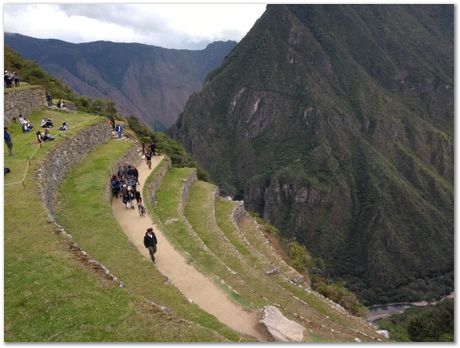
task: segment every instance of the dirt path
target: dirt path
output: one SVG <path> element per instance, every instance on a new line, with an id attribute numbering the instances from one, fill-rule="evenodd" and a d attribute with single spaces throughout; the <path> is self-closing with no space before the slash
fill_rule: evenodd
<path id="1" fill-rule="evenodd" d="M 185 258 L 175 249 L 148 216 L 140 217 L 137 210 L 128 210 L 119 199 L 113 201 L 112 207 L 114 216 L 121 226 L 131 242 L 148 261 L 152 262 L 147 250 L 143 244 L 143 238 L 147 227 L 153 227 L 158 241 L 158 250 L 155 256 L 155 264 L 159 271 L 170 279 L 175 286 L 183 293 L 185 297 L 192 301 L 205 311 L 213 315 L 221 322 L 237 331 L 254 337 L 261 341 L 267 341 L 268 338 L 258 324 L 258 313 L 248 313 L 239 305 L 230 300 L 223 290 L 216 286 L 212 281 L 186 262 Z M 146 179 L 150 172 L 144 160 L 140 160 L 135 164 L 139 172 L 140 191 L 142 191 Z M 152 157 L 152 170 L 158 165 L 162 157 Z"/>

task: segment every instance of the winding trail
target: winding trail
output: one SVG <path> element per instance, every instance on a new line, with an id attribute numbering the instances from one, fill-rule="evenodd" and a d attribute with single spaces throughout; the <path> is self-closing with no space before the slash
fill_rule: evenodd
<path id="1" fill-rule="evenodd" d="M 120 199 L 113 199 L 112 208 L 114 216 L 121 226 L 131 242 L 148 261 L 152 262 L 148 252 L 143 243 L 143 239 L 146 229 L 151 226 L 154 230 L 158 241 L 158 249 L 155 255 L 155 264 L 159 271 L 171 280 L 174 285 L 183 293 L 185 297 L 192 301 L 205 311 L 213 315 L 221 322 L 240 333 L 252 336 L 263 342 L 269 341 L 269 338 L 258 322 L 258 316 L 257 312 L 249 313 L 241 306 L 230 300 L 224 291 L 217 286 L 214 282 L 190 265 L 186 260 L 171 244 L 147 214 L 143 217 L 139 216 L 137 209 L 127 209 L 122 203 Z M 139 159 L 135 165 L 139 172 L 139 181 L 138 190 L 142 192 L 145 181 L 151 171 L 143 160 Z M 163 156 L 153 156 L 152 161 L 152 170 L 159 164 Z"/>

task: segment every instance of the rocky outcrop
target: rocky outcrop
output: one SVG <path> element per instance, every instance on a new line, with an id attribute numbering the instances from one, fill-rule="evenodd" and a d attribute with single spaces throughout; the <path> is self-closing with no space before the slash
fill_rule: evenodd
<path id="1" fill-rule="evenodd" d="M 148 200 L 153 204 L 155 204 L 156 200 L 156 192 L 159 187 L 162 180 L 171 166 L 171 161 L 169 157 L 164 157 L 160 164 L 155 168 L 148 190 Z"/>
<path id="2" fill-rule="evenodd" d="M 45 90 L 42 86 L 30 86 L 26 87 L 5 89 L 4 98 L 4 121 L 6 125 L 12 122 L 13 117 L 18 119 L 20 114 L 26 117 L 28 117 L 35 111 L 45 108 L 46 103 Z"/>
<path id="3" fill-rule="evenodd" d="M 305 328 L 299 324 L 287 318 L 282 314 L 280 310 L 273 306 L 266 306 L 262 309 L 260 321 L 259 319 L 259 323 L 263 325 L 272 336 L 275 341 L 282 342 L 302 342 L 304 338 L 304 334 Z"/>

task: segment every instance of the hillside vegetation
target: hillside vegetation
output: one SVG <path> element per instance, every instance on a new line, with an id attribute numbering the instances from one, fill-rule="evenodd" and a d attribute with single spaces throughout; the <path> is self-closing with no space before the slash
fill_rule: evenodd
<path id="1" fill-rule="evenodd" d="M 36 62 L 25 59 L 20 54 L 9 47 L 5 45 L 4 50 L 4 65 L 6 70 L 18 72 L 21 81 L 33 85 L 40 85 L 44 87 L 47 93 L 49 93 L 55 100 L 59 99 L 68 100 L 74 103 L 80 111 L 105 116 L 117 116 L 117 111 L 115 105 L 111 100 L 90 98 L 77 95 L 65 84 L 60 80 L 50 75 L 39 66 Z"/>
<path id="2" fill-rule="evenodd" d="M 454 342 L 454 299 L 447 299 L 435 305 L 426 307 L 414 307 L 407 310 L 402 315 L 396 315 L 388 319 L 379 321 L 379 327 L 389 331 L 392 339 L 399 342 L 407 342 L 411 341 L 420 342 Z"/>
<path id="3" fill-rule="evenodd" d="M 453 290 L 454 193 L 453 186 L 454 127 L 453 116 L 453 5 L 268 5 L 264 14 L 218 69 L 209 75 L 203 90 L 191 97 L 171 133 L 209 174 L 225 193 L 244 200 L 246 208 L 257 213 L 280 230 L 284 238 L 304 244 L 314 258 L 324 259 L 328 276 L 341 280 L 367 304 L 431 298 L 449 293 Z"/>

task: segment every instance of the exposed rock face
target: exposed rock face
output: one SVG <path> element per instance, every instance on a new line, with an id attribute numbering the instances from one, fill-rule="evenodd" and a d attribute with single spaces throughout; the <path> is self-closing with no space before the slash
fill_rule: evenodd
<path id="1" fill-rule="evenodd" d="M 20 113 L 27 118 L 33 112 L 44 108 L 46 104 L 45 89 L 40 86 L 32 86 L 29 88 L 23 89 L 11 88 L 5 89 L 4 98 L 4 120 L 5 124 L 12 122 L 12 117 L 18 118 Z"/>
<path id="2" fill-rule="evenodd" d="M 219 65 L 231 49 L 237 44 L 232 41 L 211 43 L 205 50 L 177 50 L 132 43 L 95 42 L 74 44 L 58 40 L 47 40 L 37 39 L 17 34 L 5 34 L 5 44 L 22 54 L 25 58 L 32 59 L 52 75 L 63 80 L 70 88 L 78 94 L 96 98 L 112 99 L 123 116 L 135 115 L 155 129 L 168 127 L 174 123 L 190 95 L 201 88 L 205 76 Z"/>
<path id="3" fill-rule="evenodd" d="M 280 310 L 273 306 L 266 306 L 262 309 L 260 321 L 259 319 L 259 323 L 263 325 L 272 336 L 275 341 L 282 342 L 302 342 L 304 335 L 303 335 L 305 328 L 299 324 L 293 321 L 288 319 L 282 314 Z"/>
<path id="4" fill-rule="evenodd" d="M 381 303 L 429 298 L 451 292 L 453 285 L 454 241 L 453 146 L 454 133 L 453 112 L 453 7 L 418 5 L 268 5 L 267 10 L 246 36 L 232 51 L 219 68 L 210 74 L 202 91 L 191 96 L 171 133 L 211 175 L 223 193 L 244 200 L 246 208 L 258 213 L 275 226 L 288 238 L 294 238 L 306 246 L 314 256 L 324 259 L 329 275 L 346 281 L 348 287 L 369 303 Z"/>

